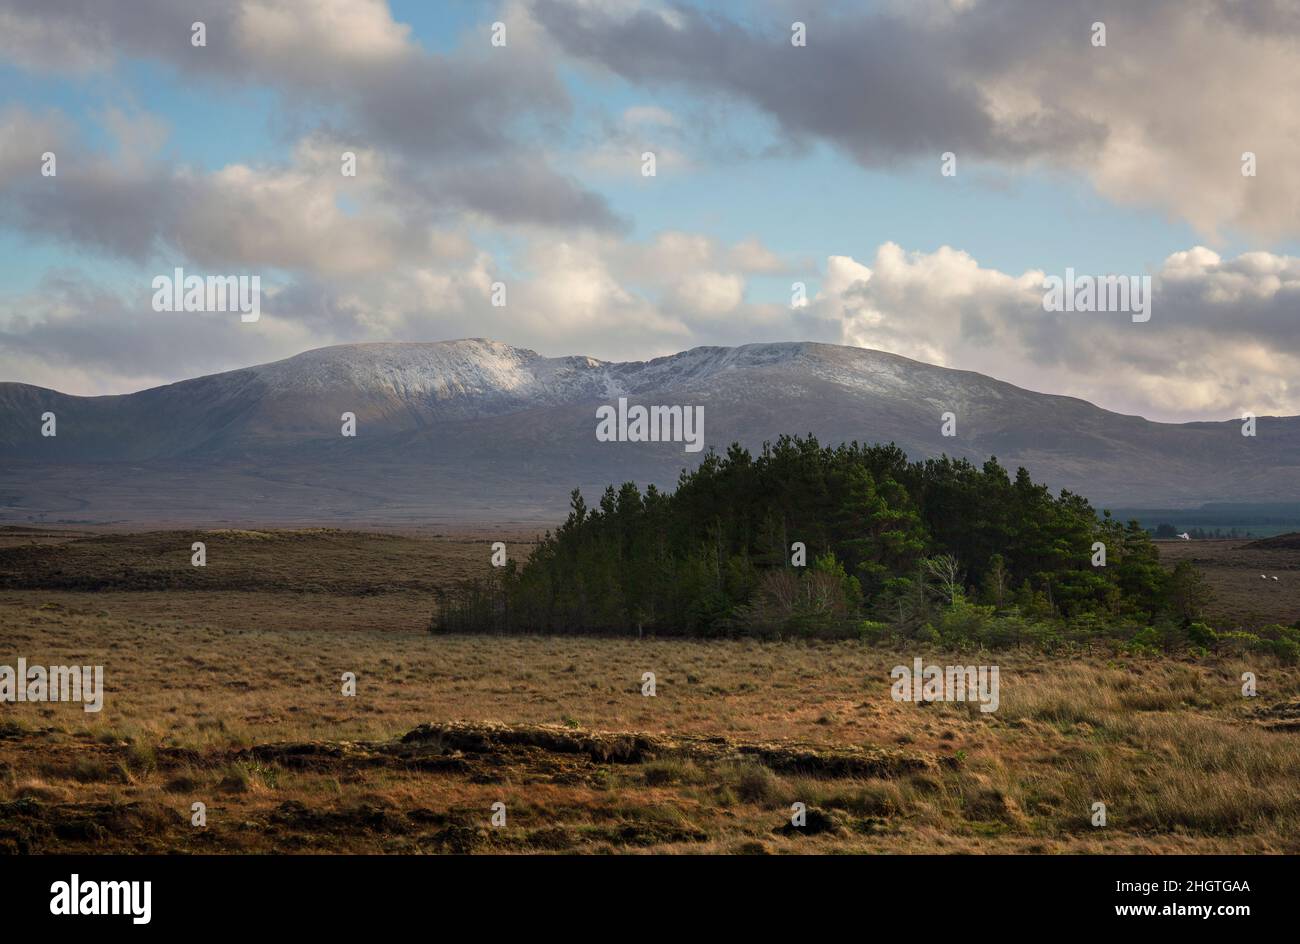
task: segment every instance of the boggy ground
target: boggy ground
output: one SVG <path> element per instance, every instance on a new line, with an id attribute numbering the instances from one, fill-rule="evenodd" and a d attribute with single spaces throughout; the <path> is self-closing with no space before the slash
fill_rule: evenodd
<path id="1" fill-rule="evenodd" d="M 1270 623 L 1292 624 L 1300 617 L 1300 537 L 1289 535 L 1257 542 L 1247 539 L 1218 539 L 1194 541 L 1157 541 L 1162 561 L 1168 567 L 1182 560 L 1190 560 L 1205 577 L 1215 596 L 1207 614 L 1223 628 L 1238 626 L 1250 627 Z"/>
<path id="2" fill-rule="evenodd" d="M 1202 661 L 1081 654 L 1063 660 L 1028 652 L 956 656 L 939 652 L 884 652 L 853 643 L 540 638 L 432 637 L 424 630 L 437 586 L 486 565 L 491 537 L 456 540 L 325 532 L 208 534 L 209 573 L 189 574 L 189 543 L 204 533 L 162 532 L 152 535 L 47 538 L 35 543 L 14 536 L 0 556 L 0 664 L 103 664 L 107 694 L 98 715 L 72 703 L 0 704 L 0 850 L 15 852 L 1286 852 L 1300 852 L 1300 673 L 1262 658 Z M 993 662 L 1001 668 L 1001 705 L 991 714 L 968 704 L 894 702 L 889 669 L 917 655 L 939 664 Z M 1240 677 L 1248 670 L 1258 677 L 1259 697 L 1243 698 Z M 804 828 L 789 825 L 796 801 L 809 808 Z M 193 803 L 206 804 L 207 826 L 191 825 Z M 656 673 L 656 697 L 641 694 L 646 671 Z M 1106 803 L 1107 825 L 1091 825 L 1096 802 Z M 356 696 L 342 694 L 344 672 L 356 675 Z M 505 825 L 493 825 L 493 804 L 504 803 Z M 100 589 L 68 589 L 93 578 Z"/>

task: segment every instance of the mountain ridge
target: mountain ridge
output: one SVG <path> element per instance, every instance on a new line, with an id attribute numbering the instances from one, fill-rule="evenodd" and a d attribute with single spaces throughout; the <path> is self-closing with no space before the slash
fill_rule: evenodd
<path id="1" fill-rule="evenodd" d="M 1030 391 L 979 373 L 931 365 L 885 352 L 805 341 L 700 347 L 643 361 L 618 362 L 577 355 L 550 357 L 498 341 L 477 338 L 430 342 L 370 342 L 313 349 L 284 359 L 122 394 L 83 398 L 27 384 L 0 382 L 0 521 L 33 520 L 78 510 L 113 520 L 275 516 L 278 520 L 401 519 L 437 511 L 491 520 L 503 514 L 548 520 L 562 514 L 569 490 L 631 480 L 671 487 L 681 469 L 697 461 L 674 443 L 597 443 L 594 408 L 620 397 L 647 403 L 704 405 L 706 444 L 723 450 L 734 440 L 754 449 L 782 434 L 815 434 L 822 441 L 895 442 L 915 459 L 943 454 L 1026 466 L 1035 478 L 1109 504 L 1192 504 L 1220 500 L 1300 500 L 1300 417 L 1259 417 L 1260 436 L 1243 438 L 1237 421 L 1166 424 L 1105 410 L 1080 398 Z M 40 436 L 40 415 L 57 414 L 57 437 Z M 357 437 L 340 436 L 342 413 L 356 414 Z M 243 504 L 230 493 L 248 485 L 261 497 Z M 942 413 L 956 416 L 956 436 L 942 436 Z M 178 480 L 193 483 L 187 500 Z"/>

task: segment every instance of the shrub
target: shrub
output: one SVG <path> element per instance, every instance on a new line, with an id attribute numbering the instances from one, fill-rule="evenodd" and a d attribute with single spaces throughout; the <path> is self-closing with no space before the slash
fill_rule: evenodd
<path id="1" fill-rule="evenodd" d="M 887 623 L 868 620 L 860 620 L 857 625 L 857 634 L 859 639 L 865 643 L 879 643 L 889 638 L 892 633 L 892 627 Z"/>
<path id="2" fill-rule="evenodd" d="M 959 597 L 955 604 L 948 607 L 940 614 L 936 630 L 942 642 L 946 644 L 957 644 L 984 641 L 988 635 L 994 618 L 995 607 L 972 604 Z"/>
<path id="3" fill-rule="evenodd" d="M 1155 627 L 1147 626 L 1137 632 L 1130 641 L 1128 645 L 1129 652 L 1135 655 L 1145 655 L 1158 653 L 1162 645 L 1161 633 Z"/>
<path id="4" fill-rule="evenodd" d="M 1194 622 L 1188 627 L 1187 634 L 1188 641 L 1191 645 L 1207 649 L 1213 648 L 1219 640 L 1218 634 L 1212 628 L 1201 622 Z"/>
<path id="5" fill-rule="evenodd" d="M 760 764 L 752 762 L 737 765 L 734 770 L 734 789 L 737 796 L 744 802 L 768 805 L 778 802 L 781 786 L 780 781 L 770 769 Z"/>
<path id="6" fill-rule="evenodd" d="M 913 637 L 917 641 L 929 643 L 936 643 L 940 640 L 940 636 L 932 624 L 926 623 L 917 630 Z"/>
<path id="7" fill-rule="evenodd" d="M 1270 652 L 1281 661 L 1288 664 L 1295 664 L 1300 661 L 1300 631 L 1293 627 L 1277 624 L 1261 627 L 1259 631 L 1260 642 L 1258 644 L 1259 649 Z"/>
<path id="8" fill-rule="evenodd" d="M 1225 653 L 1237 655 L 1257 650 L 1261 642 L 1260 637 L 1252 633 L 1241 631 L 1231 631 L 1219 635 L 1219 649 Z"/>
<path id="9" fill-rule="evenodd" d="M 1292 639 L 1285 638 L 1272 641 L 1272 652 L 1281 661 L 1287 664 L 1300 664 L 1300 643 Z"/>

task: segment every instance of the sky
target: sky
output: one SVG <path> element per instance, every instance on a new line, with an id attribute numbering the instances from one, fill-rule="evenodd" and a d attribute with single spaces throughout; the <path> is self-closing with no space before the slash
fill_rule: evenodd
<path id="1" fill-rule="evenodd" d="M 616 0 L 447 0 L 0 0 L 0 378 L 86 395 L 121 393 L 347 342 L 487 337 L 552 355 L 640 361 L 697 346 L 800 340 L 870 347 L 1169 422 L 1300 412 L 1300 84 L 1300 6 L 1289 0 L 950 0 L 687 2 Z M 252 324 L 226 312 L 154 311 L 152 280 L 180 267 L 188 274 L 260 277 L 263 314 Z M 1150 277 L 1151 313 L 1045 311 L 1044 277 L 1067 273 Z M 344 153 L 356 154 L 355 177 L 342 173 Z"/>

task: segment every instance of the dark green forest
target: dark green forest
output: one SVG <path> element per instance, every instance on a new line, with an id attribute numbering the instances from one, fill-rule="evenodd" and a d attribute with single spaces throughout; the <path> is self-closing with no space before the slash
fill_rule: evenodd
<path id="1" fill-rule="evenodd" d="M 1187 563 L 1167 572 L 1149 535 L 1136 521 L 1122 524 L 1067 490 L 1053 495 L 1020 467 L 1013 476 L 992 457 L 981 466 L 949 457 L 913 462 L 895 444 L 822 446 L 816 439 L 784 436 L 755 455 L 737 445 L 683 472 L 673 493 L 628 484 L 608 488 L 594 508 L 575 489 L 567 522 L 544 538 L 522 567 L 512 561 L 484 580 L 469 581 L 443 593 L 431 627 L 434 632 L 528 632 L 558 634 L 898 638 L 961 644 L 1053 646 L 1105 636 L 1134 647 L 1211 646 L 1218 636 L 1199 619 L 1210 597 L 1198 571 Z"/>

